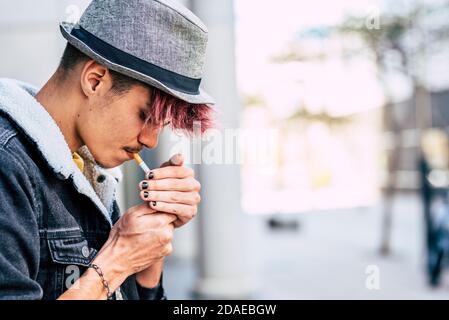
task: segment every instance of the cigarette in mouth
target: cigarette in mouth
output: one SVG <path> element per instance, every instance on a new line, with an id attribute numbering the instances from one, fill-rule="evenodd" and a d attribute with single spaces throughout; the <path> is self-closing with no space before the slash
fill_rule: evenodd
<path id="1" fill-rule="evenodd" d="M 145 173 L 145 175 L 150 172 L 150 170 L 148 166 L 146 164 L 142 159 L 138 153 L 134 153 L 134 159 L 142 169 Z"/>

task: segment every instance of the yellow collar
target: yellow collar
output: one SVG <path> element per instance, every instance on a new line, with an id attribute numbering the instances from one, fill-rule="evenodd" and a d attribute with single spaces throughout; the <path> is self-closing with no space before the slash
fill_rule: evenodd
<path id="1" fill-rule="evenodd" d="M 75 152 L 72 154 L 73 160 L 77 166 L 80 170 L 82 173 L 84 169 L 84 162 L 83 158 L 77 153 Z"/>

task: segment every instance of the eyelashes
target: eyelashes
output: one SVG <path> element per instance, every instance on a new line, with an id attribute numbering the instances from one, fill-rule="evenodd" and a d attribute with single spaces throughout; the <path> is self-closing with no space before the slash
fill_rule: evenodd
<path id="1" fill-rule="evenodd" d="M 144 111 L 140 110 L 139 113 L 139 118 L 146 124 L 151 122 L 148 116 Z M 160 127 L 165 127 L 171 124 L 171 121 L 169 120 L 165 122 L 164 122 L 162 126 Z"/>
<path id="2" fill-rule="evenodd" d="M 139 116 L 142 121 L 146 121 L 147 119 L 147 117 L 145 113 L 146 112 L 140 111 Z"/>

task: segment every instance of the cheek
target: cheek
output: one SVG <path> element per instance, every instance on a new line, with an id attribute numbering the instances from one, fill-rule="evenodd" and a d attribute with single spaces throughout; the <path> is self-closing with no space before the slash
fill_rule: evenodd
<path id="1" fill-rule="evenodd" d="M 103 120 L 103 136 L 104 140 L 108 142 L 108 144 L 116 146 L 120 145 L 121 147 L 126 146 L 130 143 L 135 144 L 136 139 L 140 132 L 142 127 L 142 123 L 140 121 L 136 121 L 136 117 L 132 117 L 129 113 L 125 113 L 111 117 L 108 117 L 108 121 L 105 123 Z"/>
<path id="2" fill-rule="evenodd" d="M 114 150 L 122 147 L 129 143 L 130 140 L 135 139 L 139 132 L 139 131 L 135 129 L 135 125 L 133 126 L 129 117 L 116 115 L 108 112 L 96 112 L 92 111 L 80 121 L 80 129 L 84 143 L 93 151 L 104 153 L 108 153 L 108 150 Z"/>

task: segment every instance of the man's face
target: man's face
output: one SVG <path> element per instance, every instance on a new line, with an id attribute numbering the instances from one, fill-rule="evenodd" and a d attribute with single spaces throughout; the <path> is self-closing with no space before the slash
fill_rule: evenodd
<path id="1" fill-rule="evenodd" d="M 161 128 L 162 127 L 144 123 L 149 110 L 150 90 L 144 86 L 136 85 L 131 88 L 128 92 L 118 95 L 111 91 L 106 94 L 91 99 L 90 103 L 78 114 L 77 131 L 84 143 L 88 148 L 99 165 L 106 168 L 116 167 L 126 161 L 133 159 L 133 153 L 139 152 L 143 147 L 156 148 L 158 141 L 158 135 Z"/>

